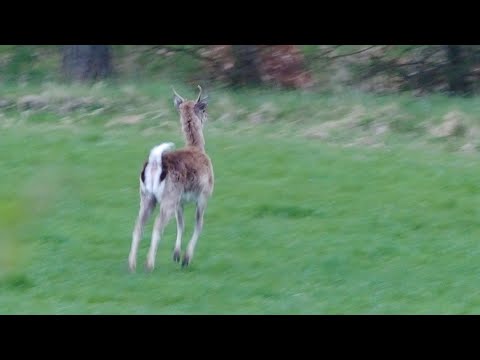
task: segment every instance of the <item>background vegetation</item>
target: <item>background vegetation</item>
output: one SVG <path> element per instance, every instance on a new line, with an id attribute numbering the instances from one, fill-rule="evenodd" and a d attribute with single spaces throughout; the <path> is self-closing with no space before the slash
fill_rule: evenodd
<path id="1" fill-rule="evenodd" d="M 480 305 L 477 288 L 478 264 L 479 172 L 477 162 L 480 106 L 477 75 L 478 47 L 466 45 L 424 46 L 337 46 L 167 45 L 137 46 L 11 46 L 0 47 L 0 313 L 104 314 L 214 314 L 332 314 L 479 313 Z M 138 172 L 151 146 L 167 140 L 181 147 L 183 141 L 172 101 L 172 86 L 185 97 L 194 98 L 199 83 L 209 95 L 209 119 L 205 129 L 207 148 L 215 166 L 216 190 L 206 212 L 205 226 L 192 267 L 183 271 L 171 258 L 175 236 L 174 220 L 168 226 L 158 251 L 158 266 L 153 273 L 128 274 L 126 262 L 138 203 Z M 139 266 L 144 262 L 152 227 L 149 223 L 139 253 Z M 186 212 L 185 246 L 193 230 L 193 207 Z"/>

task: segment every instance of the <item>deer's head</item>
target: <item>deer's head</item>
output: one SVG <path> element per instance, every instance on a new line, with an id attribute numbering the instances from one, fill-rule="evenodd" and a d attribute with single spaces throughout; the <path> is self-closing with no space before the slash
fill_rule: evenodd
<path id="1" fill-rule="evenodd" d="M 207 118 L 207 96 L 202 97 L 202 88 L 198 84 L 199 92 L 198 96 L 195 101 L 191 100 L 187 100 L 182 97 L 173 89 L 174 95 L 174 103 L 175 107 L 179 112 L 183 121 L 192 116 L 197 119 L 191 119 L 194 121 L 198 120 L 202 127 Z"/>

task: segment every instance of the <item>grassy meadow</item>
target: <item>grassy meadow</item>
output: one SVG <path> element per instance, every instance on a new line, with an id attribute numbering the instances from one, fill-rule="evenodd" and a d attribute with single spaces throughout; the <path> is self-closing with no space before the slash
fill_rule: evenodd
<path id="1" fill-rule="evenodd" d="M 215 192 L 207 207 L 204 226 L 191 267 L 184 270 L 171 259 L 177 229 L 173 219 L 167 227 L 158 250 L 156 268 L 150 275 L 143 270 L 151 234 L 153 217 L 148 224 L 139 251 L 137 273 L 127 272 L 127 260 L 134 221 L 138 211 L 138 174 L 151 146 L 171 140 L 180 148 L 183 142 L 169 84 L 154 83 L 82 86 L 43 85 L 2 87 L 4 103 L 0 109 L 0 314 L 465 314 L 480 313 L 479 267 L 480 261 L 480 168 L 477 154 L 480 99 L 450 99 L 440 96 L 417 98 L 407 95 L 376 97 L 350 92 L 343 95 L 255 90 L 238 92 L 210 89 L 209 118 L 205 128 L 206 148 L 214 164 Z M 186 208 L 184 250 L 193 231 L 194 213 L 192 204 Z M 196 95 L 196 88 L 176 86 L 178 92 L 189 99 Z"/>

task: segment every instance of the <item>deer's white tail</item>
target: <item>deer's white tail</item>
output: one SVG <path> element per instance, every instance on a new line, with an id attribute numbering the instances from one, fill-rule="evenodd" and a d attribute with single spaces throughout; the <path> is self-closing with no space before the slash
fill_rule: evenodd
<path id="1" fill-rule="evenodd" d="M 151 149 L 149 156 L 147 165 L 145 169 L 145 181 L 144 185 L 147 192 L 157 195 L 160 195 L 158 191 L 159 190 L 161 174 L 162 174 L 162 156 L 164 152 L 169 150 L 174 147 L 174 143 L 163 143 Z"/>

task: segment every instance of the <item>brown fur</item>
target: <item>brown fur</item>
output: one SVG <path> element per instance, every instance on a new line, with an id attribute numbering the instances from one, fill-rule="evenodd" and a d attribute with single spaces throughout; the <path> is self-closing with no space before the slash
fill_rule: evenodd
<path id="1" fill-rule="evenodd" d="M 187 192 L 204 193 L 209 196 L 213 193 L 213 174 L 211 160 L 204 152 L 195 147 L 190 146 L 183 149 L 171 152 L 165 153 L 162 159 L 162 170 L 167 171 L 167 181 L 166 185 L 170 185 L 176 187 L 183 192 Z"/>
<path id="2" fill-rule="evenodd" d="M 179 111 L 181 115 L 182 130 L 187 146 L 195 147 L 199 149 L 204 150 L 204 144 L 205 144 L 202 131 L 202 120 L 198 121 L 198 116 L 196 113 L 195 104 L 192 100 L 187 102 L 183 103 L 179 106 Z"/>

